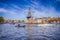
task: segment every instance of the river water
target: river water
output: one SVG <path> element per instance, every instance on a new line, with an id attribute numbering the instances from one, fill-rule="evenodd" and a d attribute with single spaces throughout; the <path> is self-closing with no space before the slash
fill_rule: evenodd
<path id="1" fill-rule="evenodd" d="M 0 40 L 60 40 L 60 24 L 33 24 L 27 25 L 29 24 L 23 24 L 27 26 L 25 27 L 16 27 L 15 28 L 16 24 L 0 24 Z"/>

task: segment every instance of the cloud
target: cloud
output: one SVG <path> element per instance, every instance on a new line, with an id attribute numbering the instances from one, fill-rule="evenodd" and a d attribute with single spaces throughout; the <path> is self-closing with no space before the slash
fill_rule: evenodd
<path id="1" fill-rule="evenodd" d="M 0 12 L 7 13 L 15 14 L 15 12 L 11 10 L 3 9 L 5 8 L 0 8 Z"/>
<path id="2" fill-rule="evenodd" d="M 34 18 L 47 17 L 56 17 L 60 16 L 60 13 L 59 15 L 60 12 L 55 11 L 57 10 L 52 6 L 46 7 L 39 3 L 35 1 L 31 0 L 30 1 L 25 0 L 25 3 L 27 1 L 27 5 L 24 5 L 20 4 L 22 5 L 16 4 L 9 4 L 11 5 L 7 4 L 4 6 L 6 8 L 0 8 L 0 15 L 2 11 L 4 14 L 3 16 L 8 19 L 25 19 L 25 21 L 28 13 L 28 9 L 30 6 L 31 10 L 31 13 Z M 9 8 L 10 8 L 10 9 L 9 10 Z"/>
<path id="3" fill-rule="evenodd" d="M 42 11 L 36 10 L 37 9 L 33 9 L 31 10 L 35 12 L 31 14 L 34 15 L 32 16 L 36 18 L 45 17 L 59 17 L 60 13 L 59 15 L 59 11 L 58 13 L 54 8 L 54 7 L 47 8 L 43 7 L 41 8 L 43 8 Z"/>
<path id="4" fill-rule="evenodd" d="M 14 4 L 11 4 L 11 6 L 17 10 L 21 10 L 22 9 L 18 6 Z"/>
<path id="5" fill-rule="evenodd" d="M 2 11 L 4 15 L 3 14 L 4 18 L 9 19 L 17 19 L 15 20 L 21 19 L 25 19 L 26 20 L 25 16 L 26 17 L 25 15 L 27 14 L 25 12 L 26 10 L 19 9 L 21 8 L 16 5 L 13 5 L 13 7 L 16 7 L 12 9 L 11 7 L 11 10 L 3 8 L 0 8 L 0 15 Z M 16 9 L 15 10 L 15 8 L 16 8 Z"/>
<path id="6" fill-rule="evenodd" d="M 28 13 L 28 9 L 25 8 L 25 9 L 18 7 L 17 5 L 13 5 L 13 7 L 14 7 L 13 10 L 7 10 L 8 9 L 0 8 L 0 12 L 4 12 L 5 14 L 4 16 L 5 16 L 5 18 L 7 18 L 7 19 L 16 19 L 17 20 L 17 19 L 25 19 L 25 21 Z M 40 18 L 40 17 L 55 17 L 58 16 L 59 14 L 57 14 L 56 10 L 54 9 L 54 7 L 46 8 L 47 7 L 41 6 L 42 11 L 36 9 L 33 6 L 31 10 L 31 13 L 34 18 Z M 14 8 L 16 8 L 15 10 Z M 32 5 L 31 5 L 32 6 Z M 23 9 L 23 10 L 22 9 Z M 6 16 L 7 15 L 7 16 Z"/>
<path id="7" fill-rule="evenodd" d="M 7 12 L 5 9 L 1 8 L 0 7 L 0 12 Z"/>

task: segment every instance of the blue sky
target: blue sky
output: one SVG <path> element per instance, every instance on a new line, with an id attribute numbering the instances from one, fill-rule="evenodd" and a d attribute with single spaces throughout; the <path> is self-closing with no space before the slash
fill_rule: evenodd
<path id="1" fill-rule="evenodd" d="M 21 19 L 22 20 L 26 20 L 27 15 L 29 6 L 31 9 L 31 13 L 34 19 L 35 18 L 48 17 L 60 17 L 60 0 L 0 0 L 0 16 L 2 16 L 6 19 L 12 19 L 17 20 Z"/>

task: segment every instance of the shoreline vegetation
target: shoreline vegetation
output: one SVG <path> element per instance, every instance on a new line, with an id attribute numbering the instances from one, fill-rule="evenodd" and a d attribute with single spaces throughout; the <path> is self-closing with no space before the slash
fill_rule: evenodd
<path id="1" fill-rule="evenodd" d="M 0 24 L 9 23 L 19 23 L 30 24 L 60 24 L 60 18 L 58 21 L 54 20 L 46 22 L 47 21 L 41 22 L 40 23 L 41 19 L 38 23 L 38 20 L 37 22 L 29 23 L 28 20 L 6 20 L 2 17 L 0 17 Z"/>
<path id="2" fill-rule="evenodd" d="M 2 17 L 0 17 L 0 22 L 1 24 L 4 23 L 4 18 Z"/>

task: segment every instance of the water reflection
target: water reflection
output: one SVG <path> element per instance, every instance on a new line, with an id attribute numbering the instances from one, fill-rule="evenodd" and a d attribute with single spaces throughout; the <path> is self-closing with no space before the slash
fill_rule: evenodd
<path id="1" fill-rule="evenodd" d="M 6 39 L 11 40 L 59 40 L 60 38 L 60 25 L 58 23 L 57 25 L 53 24 L 24 24 L 27 26 L 25 28 L 21 27 L 17 28 L 17 27 L 14 26 L 16 25 L 8 24 L 2 24 L 4 25 L 0 25 L 1 30 L 0 28 L 1 31 L 0 32 L 1 33 L 0 35 L 0 39 L 3 40 L 8 40 Z M 43 26 L 44 26 L 44 27 L 43 28 Z"/>
<path id="2" fill-rule="evenodd" d="M 29 26 L 27 27 L 30 27 L 34 24 L 29 24 L 30 23 L 26 24 Z"/>
<path id="3" fill-rule="evenodd" d="M 32 35 L 33 31 L 32 26 L 34 24 L 27 24 L 28 26 L 27 33 L 28 31 L 28 40 L 31 40 L 32 39 Z"/>
<path id="4" fill-rule="evenodd" d="M 36 39 L 47 40 L 50 38 L 50 40 L 52 39 L 55 40 L 55 38 L 53 36 L 54 36 L 53 33 L 56 32 L 56 29 L 53 28 L 54 26 L 56 27 L 56 24 L 37 24 L 37 26 L 36 26 L 36 23 L 35 26 L 33 24 L 29 24 L 29 27 L 28 27 L 28 34 L 30 39 L 34 39 L 35 40 L 35 37 Z M 32 26 L 33 25 L 33 26 Z M 36 27 L 35 26 L 36 26 Z M 37 37 L 36 36 L 37 36 Z"/>
<path id="5" fill-rule="evenodd" d="M 39 26 L 43 28 L 50 27 L 48 26 L 53 27 L 57 24 L 40 24 L 36 25 Z"/>

